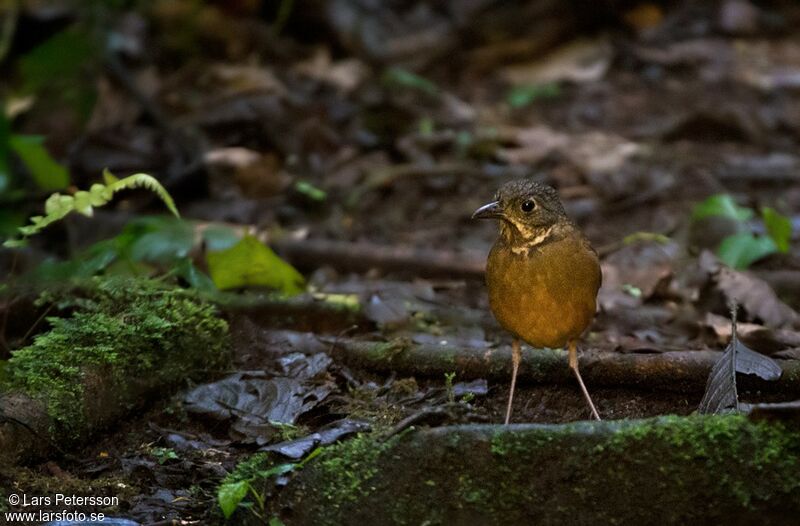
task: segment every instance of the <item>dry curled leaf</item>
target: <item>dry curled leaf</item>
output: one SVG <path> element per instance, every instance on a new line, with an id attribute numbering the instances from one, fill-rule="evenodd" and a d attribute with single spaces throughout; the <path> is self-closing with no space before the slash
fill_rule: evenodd
<path id="1" fill-rule="evenodd" d="M 800 319 L 797 312 L 780 300 L 768 283 L 747 271 L 738 271 L 725 267 L 719 267 L 715 278 L 718 289 L 723 293 L 728 300 L 738 302 L 751 317 L 762 321 L 768 327 L 777 328 L 797 326 Z"/>
<path id="2" fill-rule="evenodd" d="M 722 356 L 712 369 L 708 379 L 705 392 L 697 411 L 702 414 L 716 414 L 739 410 L 739 405 L 736 382 L 736 373 L 755 375 L 767 381 L 775 381 L 779 379 L 782 373 L 782 369 L 775 361 L 748 348 L 738 339 L 736 322 L 735 317 L 731 325 L 732 336 L 731 341 Z"/>

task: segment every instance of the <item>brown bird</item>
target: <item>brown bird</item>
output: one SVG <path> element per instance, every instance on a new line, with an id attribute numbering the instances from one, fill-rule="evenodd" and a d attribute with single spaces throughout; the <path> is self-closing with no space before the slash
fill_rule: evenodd
<path id="1" fill-rule="evenodd" d="M 501 326 L 513 334 L 512 353 L 513 370 L 505 422 L 509 424 L 518 369 L 521 359 L 520 339 L 534 347 L 561 348 L 568 346 L 569 366 L 574 373 L 594 418 L 600 418 L 579 372 L 576 342 L 595 316 L 597 292 L 601 284 L 601 272 L 597 254 L 583 234 L 568 217 L 554 188 L 528 180 L 518 180 L 502 185 L 492 201 L 474 212 L 473 218 L 500 220 L 500 235 L 487 258 L 486 279 L 491 310 Z"/>

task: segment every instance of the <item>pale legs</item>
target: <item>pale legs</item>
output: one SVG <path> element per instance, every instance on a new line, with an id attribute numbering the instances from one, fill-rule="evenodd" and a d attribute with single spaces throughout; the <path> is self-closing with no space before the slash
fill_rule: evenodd
<path id="1" fill-rule="evenodd" d="M 512 377 L 505 420 L 505 424 L 509 425 L 512 409 L 512 405 L 515 388 L 517 374 L 521 358 L 521 351 L 519 339 L 514 338 L 512 342 Z"/>
<path id="2" fill-rule="evenodd" d="M 569 366 L 574 373 L 577 379 L 584 397 L 590 408 L 593 416 L 597 420 L 601 420 L 592 400 L 579 372 L 576 340 L 570 340 L 568 344 Z M 513 388 L 513 380 L 512 382 L 512 390 Z"/>
<path id="3" fill-rule="evenodd" d="M 601 420 L 598 413 L 579 372 L 578 363 L 576 340 L 570 340 L 568 346 L 569 366 L 577 378 L 580 388 L 593 416 L 597 420 Z M 510 389 L 505 420 L 505 424 L 509 425 L 512 410 L 512 406 L 518 369 L 521 361 L 521 349 L 519 340 L 515 338 L 512 342 L 512 376 Z"/>

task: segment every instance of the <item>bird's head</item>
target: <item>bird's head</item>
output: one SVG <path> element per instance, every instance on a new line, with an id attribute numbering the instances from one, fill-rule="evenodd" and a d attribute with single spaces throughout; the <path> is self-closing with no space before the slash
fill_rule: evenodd
<path id="1" fill-rule="evenodd" d="M 561 230 L 571 224 L 556 191 L 552 187 L 529 180 L 523 179 L 504 184 L 496 193 L 493 201 L 477 209 L 472 215 L 472 219 L 499 219 L 501 223 L 501 233 L 508 243 L 517 246 L 531 247 L 552 239 Z"/>

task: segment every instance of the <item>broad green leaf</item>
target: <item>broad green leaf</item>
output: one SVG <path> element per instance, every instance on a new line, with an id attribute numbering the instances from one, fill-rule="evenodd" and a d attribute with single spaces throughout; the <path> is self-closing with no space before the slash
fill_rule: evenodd
<path id="1" fill-rule="evenodd" d="M 751 209 L 737 205 L 731 196 L 726 194 L 717 194 L 696 205 L 693 210 L 692 219 L 697 220 L 712 216 L 721 216 L 730 218 L 739 221 L 745 221 L 753 217 L 754 213 Z"/>
<path id="2" fill-rule="evenodd" d="M 792 227 L 790 219 L 769 207 L 762 208 L 762 216 L 769 236 L 775 244 L 779 252 L 784 253 L 788 253 L 792 232 Z"/>
<path id="3" fill-rule="evenodd" d="M 67 261 L 59 261 L 47 260 L 31 271 L 25 278 L 35 282 L 64 282 L 72 279 L 92 277 L 105 270 L 118 259 L 119 255 L 115 238 L 96 243 L 74 258 Z"/>
<path id="4" fill-rule="evenodd" d="M 245 480 L 240 482 L 221 484 L 218 489 L 218 502 L 223 514 L 226 519 L 230 518 L 240 503 L 248 493 L 249 486 L 249 482 Z"/>
<path id="5" fill-rule="evenodd" d="M 194 245 L 194 233 L 191 223 L 170 217 L 147 217 L 134 221 L 126 227 L 124 233 L 132 235 L 129 247 L 129 256 L 135 261 L 141 261 L 164 264 L 171 263 L 188 255 Z"/>
<path id="6" fill-rule="evenodd" d="M 383 83 L 390 87 L 397 87 L 414 89 L 430 95 L 436 95 L 439 91 L 437 86 L 431 81 L 406 69 L 398 67 L 391 67 L 385 71 L 382 77 Z"/>
<path id="7" fill-rule="evenodd" d="M 285 526 L 285 524 L 280 518 L 276 517 L 271 517 L 268 526 Z"/>
<path id="8" fill-rule="evenodd" d="M 44 146 L 42 136 L 12 135 L 9 140 L 10 147 L 19 157 L 30 173 L 38 187 L 45 191 L 59 190 L 68 186 L 70 181 L 67 169 L 52 158 Z"/>
<path id="9" fill-rule="evenodd" d="M 206 258 L 211 277 L 218 289 L 223 290 L 252 286 L 261 286 L 276 289 L 287 295 L 298 294 L 304 290 L 304 279 L 301 274 L 253 236 L 247 235 L 231 248 L 219 251 L 207 253 Z"/>
<path id="10" fill-rule="evenodd" d="M 777 247 L 770 237 L 758 236 L 748 233 L 741 233 L 729 236 L 723 240 L 718 249 L 717 254 L 722 261 L 733 268 L 740 269 L 746 269 L 754 262 L 766 256 L 774 253 L 778 251 Z"/>
<path id="11" fill-rule="evenodd" d="M 218 291 L 211 278 L 197 268 L 193 263 L 191 259 L 187 257 L 182 259 L 175 264 L 175 273 L 194 289 L 202 293 L 213 294 L 217 293 Z"/>
<path id="12" fill-rule="evenodd" d="M 513 87 L 508 93 L 506 97 L 506 102 L 513 108 L 521 108 L 529 105 L 537 100 L 554 98 L 559 96 L 561 92 L 560 86 L 556 83 L 546 83 L 548 84 L 526 85 Z"/>
<path id="13" fill-rule="evenodd" d="M 214 252 L 228 249 L 240 241 L 241 235 L 232 228 L 220 225 L 212 225 L 205 229 L 202 235 L 206 250 Z"/>
<path id="14" fill-rule="evenodd" d="M 87 63 L 98 51 L 91 38 L 90 32 L 73 27 L 61 31 L 28 52 L 20 60 L 20 72 L 24 83 L 23 90 L 27 93 L 35 93 L 44 88 L 51 87 L 55 81 L 60 87 L 75 79 Z"/>

